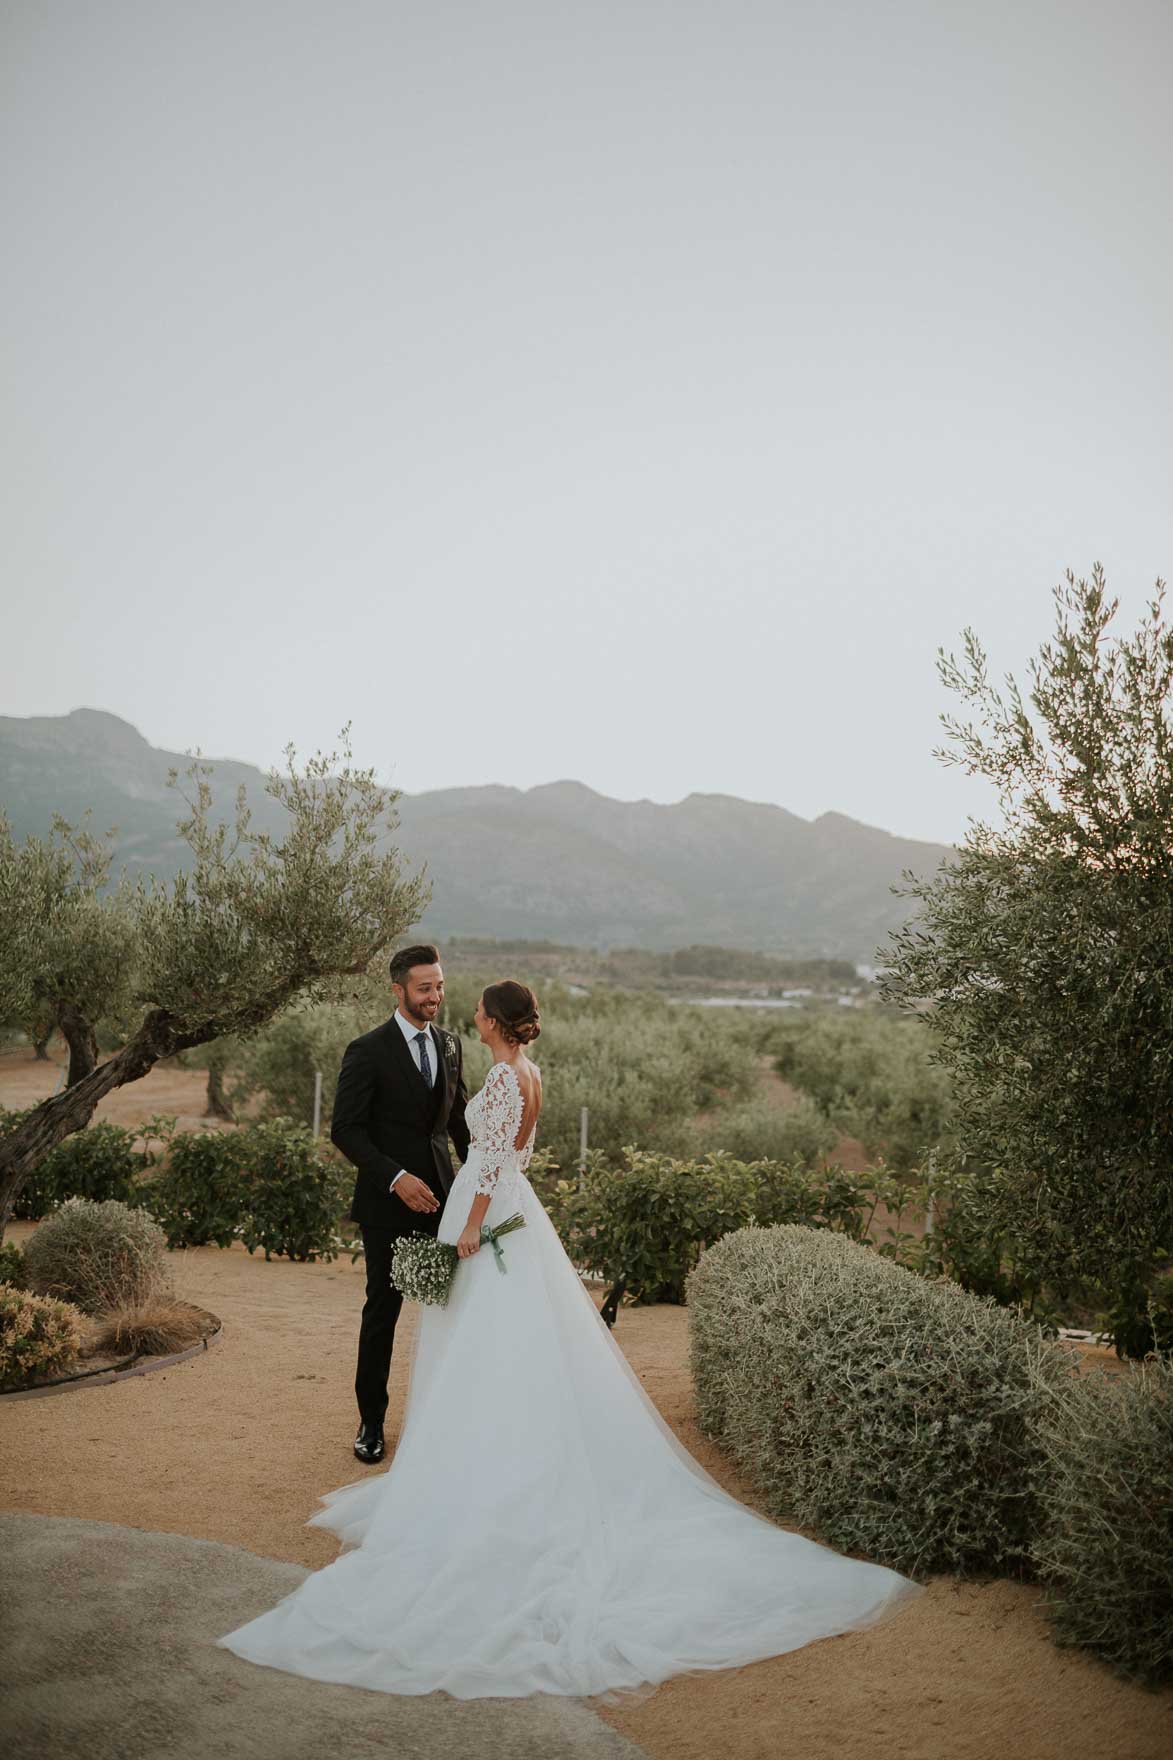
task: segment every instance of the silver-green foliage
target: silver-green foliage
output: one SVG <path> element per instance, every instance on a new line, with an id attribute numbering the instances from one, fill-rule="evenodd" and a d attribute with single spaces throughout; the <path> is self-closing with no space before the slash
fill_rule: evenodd
<path id="1" fill-rule="evenodd" d="M 772 1026 L 770 1040 L 779 1073 L 803 1092 L 838 1131 L 861 1140 L 869 1155 L 881 1155 L 897 1171 L 907 1171 L 920 1164 L 931 1150 L 948 1154 L 953 1146 L 952 1098 L 948 1075 L 932 1061 L 935 1042 L 920 1018 L 903 1018 L 890 1009 L 811 1011 Z"/>
<path id="2" fill-rule="evenodd" d="M 142 1303 L 170 1288 L 164 1230 L 144 1211 L 113 1200 L 98 1202 L 71 1198 L 39 1225 L 24 1247 L 27 1284 L 36 1294 L 51 1295 L 75 1304 L 88 1314 L 98 1314 L 120 1306 Z"/>
<path id="3" fill-rule="evenodd" d="M 0 1229 L 22 1181 L 52 1147 L 87 1122 L 104 1093 L 146 1074 L 158 1060 L 229 1035 L 248 1036 L 296 1000 L 319 1001 L 335 995 L 339 974 L 365 974 L 376 957 L 419 915 L 428 893 L 420 879 L 403 879 L 396 850 L 385 842 L 395 797 L 351 765 L 349 753 L 316 757 L 298 771 L 290 750 L 287 771 L 270 776 L 267 790 L 285 811 L 286 834 L 279 840 L 254 828 L 242 793 L 231 825 L 215 819 L 207 765 L 192 764 L 186 814 L 177 827 L 191 852 L 193 866 L 167 887 L 144 883 L 110 896 L 101 893 L 101 863 L 74 839 L 61 859 L 50 860 L 34 839 L 18 848 L 0 822 L 0 937 L 7 954 L 0 966 L 0 1019 L 20 1014 L 33 1004 L 59 963 L 69 981 L 58 1019 L 79 1049 L 78 1078 L 0 1137 Z M 132 992 L 124 1044 L 96 1068 L 96 1024 L 84 1008 L 106 1006 L 89 981 L 85 950 L 107 930 Z"/>
<path id="4" fill-rule="evenodd" d="M 946 1281 L 927 1281 L 839 1233 L 783 1224 L 732 1233 L 705 1253 L 688 1281 L 691 1358 L 702 1428 L 722 1441 L 765 1493 L 772 1512 L 817 1530 L 831 1544 L 917 1576 L 934 1571 L 1013 1574 L 1027 1570 L 1038 1519 L 1043 1452 L 1037 1429 L 1041 1404 L 1073 1371 L 1066 1351 L 1046 1342 L 1033 1324 Z"/>
<path id="5" fill-rule="evenodd" d="M 1155 1685 L 1173 1679 L 1173 1358 L 1155 1356 L 1123 1377 L 1096 1371 L 1069 1382 L 1045 1408 L 1040 1432 L 1047 1465 L 1042 1497 L 1042 1525 L 1032 1554 L 1047 1591 L 1044 1602 L 1059 1641 L 1090 1649 L 1122 1673 Z"/>
<path id="6" fill-rule="evenodd" d="M 1108 1286 L 1115 1296 L 1114 1330 L 1119 1348 L 1142 1357 L 1153 1336 L 1143 1316 L 1154 1267 L 1173 1247 L 1173 864 L 1173 632 L 1166 622 L 1161 584 L 1134 635 L 1108 639 L 1116 608 L 1098 564 L 1091 581 L 1069 581 L 1056 595 L 1056 633 L 1031 664 L 1027 697 L 1011 677 L 1004 695 L 992 685 L 978 637 L 967 629 L 965 662 L 940 656 L 941 679 L 977 714 L 980 728 L 942 717 L 955 747 L 938 755 L 988 779 L 998 790 L 1002 824 L 973 824 L 956 858 L 931 879 L 906 877 L 918 911 L 886 951 L 885 994 L 907 1008 L 928 1005 L 937 1056 L 952 1078 L 960 1139 L 970 1158 L 1006 1176 L 990 1194 L 995 1224 L 1028 1250 L 1036 1275 L 1060 1285 L 1088 1276 Z"/>
<path id="7" fill-rule="evenodd" d="M 316 1072 L 322 1076 L 321 1118 L 329 1123 L 338 1073 L 346 1046 L 392 1011 L 393 995 L 379 1010 L 365 1011 L 346 1005 L 296 1006 L 279 1017 L 260 1033 L 236 1047 L 232 1068 L 231 1097 L 233 1104 L 254 1103 L 268 1117 L 289 1117 L 309 1125 L 313 1117 Z"/>
<path id="8" fill-rule="evenodd" d="M 767 1160 L 812 1165 L 836 1142 L 837 1131 L 811 1097 L 801 1094 L 793 1104 L 782 1107 L 761 1095 L 718 1108 L 692 1124 L 692 1153 L 698 1156 L 721 1150 L 743 1161 Z"/>

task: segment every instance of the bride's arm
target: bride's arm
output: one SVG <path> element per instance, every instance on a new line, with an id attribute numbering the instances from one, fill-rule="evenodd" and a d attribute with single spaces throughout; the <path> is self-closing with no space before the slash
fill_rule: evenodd
<path id="1" fill-rule="evenodd" d="M 477 1141 L 480 1157 L 475 1193 L 466 1225 L 457 1242 L 458 1253 L 461 1258 L 472 1256 L 480 1247 L 480 1230 L 501 1171 L 508 1157 L 515 1152 L 515 1140 L 523 1112 L 522 1096 L 515 1072 L 505 1064 L 494 1064 L 490 1070 L 483 1087 Z"/>
<path id="2" fill-rule="evenodd" d="M 477 1194 L 472 1203 L 467 1223 L 457 1243 L 458 1256 L 462 1258 L 470 1256 L 481 1248 L 480 1231 L 491 1200 L 491 1194 Z"/>

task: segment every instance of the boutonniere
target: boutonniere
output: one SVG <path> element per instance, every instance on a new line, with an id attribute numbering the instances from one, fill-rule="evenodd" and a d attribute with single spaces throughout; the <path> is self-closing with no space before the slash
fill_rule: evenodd
<path id="1" fill-rule="evenodd" d="M 451 1033 L 446 1031 L 442 1033 L 443 1047 L 448 1063 L 455 1064 L 457 1055 L 457 1046 L 455 1038 Z"/>

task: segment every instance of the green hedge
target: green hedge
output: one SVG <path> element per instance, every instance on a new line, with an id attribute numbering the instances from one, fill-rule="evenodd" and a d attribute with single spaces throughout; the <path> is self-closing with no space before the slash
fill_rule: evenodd
<path id="1" fill-rule="evenodd" d="M 1173 1358 L 1155 1356 L 1123 1377 L 1098 1370 L 1069 1383 L 1046 1409 L 1041 1431 L 1048 1469 L 1044 1482 L 1041 1526 L 1034 1550 L 1035 1563 L 1046 1587 L 1045 1605 L 1059 1642 L 1089 1649 L 1124 1675 L 1155 1685 L 1173 1680 Z"/>
<path id="2" fill-rule="evenodd" d="M 239 1239 L 251 1253 L 261 1249 L 266 1259 L 281 1255 L 300 1261 L 333 1260 L 343 1244 L 339 1234 L 353 1184 L 353 1171 L 303 1125 L 288 1118 L 276 1118 L 233 1131 L 178 1133 L 171 1139 L 163 1167 L 142 1190 L 142 1200 L 165 1228 L 169 1246 L 230 1245 Z"/>
<path id="3" fill-rule="evenodd" d="M 702 1428 L 722 1441 L 765 1493 L 771 1511 L 819 1531 L 832 1544 L 915 1576 L 936 1570 L 1022 1574 L 1031 1567 L 1031 1546 L 1038 1530 L 1043 1449 L 1038 1433 L 1040 1409 L 1050 1391 L 1071 1379 L 1071 1358 L 1024 1318 L 947 1282 L 923 1279 L 838 1232 L 786 1225 L 740 1230 L 707 1251 L 688 1281 L 691 1356 Z"/>
<path id="4" fill-rule="evenodd" d="M 353 1187 L 353 1169 L 323 1149 L 308 1127 L 280 1118 L 251 1126 L 237 1135 L 246 1185 L 245 1205 L 239 1235 L 250 1253 L 261 1248 L 266 1259 L 279 1254 L 299 1261 L 334 1260 L 343 1244 L 338 1231 Z"/>
<path id="5" fill-rule="evenodd" d="M 744 1162 L 718 1151 L 694 1162 L 629 1147 L 622 1152 L 622 1165 L 613 1168 L 602 1154 L 591 1154 L 581 1179 L 557 1179 L 554 1165 L 535 1156 L 531 1170 L 535 1184 L 575 1265 L 610 1282 L 624 1281 L 633 1300 L 644 1302 L 683 1302 L 687 1277 L 704 1247 L 751 1223 L 802 1222 L 864 1238 L 879 1200 L 898 1210 L 904 1194 L 897 1181 L 881 1173 L 852 1174 L 838 1167 L 817 1171 L 805 1165 L 765 1161 Z"/>
<path id="6" fill-rule="evenodd" d="M 164 1165 L 144 1190 L 144 1200 L 165 1231 L 169 1248 L 213 1244 L 225 1248 L 239 1238 L 244 1218 L 248 1191 L 244 1171 L 246 1133 L 230 1131 L 179 1132 L 170 1140 Z"/>
<path id="7" fill-rule="evenodd" d="M 129 1203 L 138 1202 L 138 1181 L 151 1160 L 149 1153 L 134 1148 L 139 1133 L 105 1121 L 94 1123 L 66 1138 L 42 1160 L 17 1193 L 12 1214 L 21 1219 L 41 1219 L 70 1198 L 81 1198 L 95 1202 L 114 1201 Z"/>

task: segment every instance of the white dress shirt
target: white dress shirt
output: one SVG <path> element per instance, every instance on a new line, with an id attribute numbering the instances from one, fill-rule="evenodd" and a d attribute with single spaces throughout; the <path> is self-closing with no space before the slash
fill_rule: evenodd
<path id="1" fill-rule="evenodd" d="M 421 1049 L 416 1037 L 419 1032 L 424 1031 L 428 1038 L 433 1087 L 438 1079 L 440 1047 L 434 1027 L 430 1023 L 422 1030 L 405 1017 L 397 1007 L 394 1018 L 403 1033 L 416 1066 L 423 1075 L 420 1055 Z M 391 1190 L 407 1170 L 402 1168 L 390 1181 Z"/>

